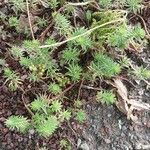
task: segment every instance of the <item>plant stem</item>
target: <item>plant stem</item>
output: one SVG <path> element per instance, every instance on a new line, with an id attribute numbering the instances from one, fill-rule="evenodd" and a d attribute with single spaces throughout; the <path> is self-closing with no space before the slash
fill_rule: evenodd
<path id="1" fill-rule="evenodd" d="M 108 22 L 105 23 L 90 29 L 82 34 L 72 37 L 61 42 L 59 42 L 49 45 L 44 45 L 40 46 L 40 48 L 44 48 L 55 47 L 59 46 L 68 42 L 71 41 L 75 40 L 79 38 L 90 34 L 97 29 L 105 26 L 108 25 L 119 22 L 124 22 L 125 20 L 126 19 L 123 18 L 119 19 Z"/>
<path id="2" fill-rule="evenodd" d="M 67 5 L 78 6 L 82 6 L 92 3 L 94 3 L 94 1 L 90 1 L 86 2 L 83 2 L 79 3 L 81 2 L 77 3 L 68 2 Z"/>
<path id="3" fill-rule="evenodd" d="M 28 20 L 30 28 L 31 33 L 32 35 L 32 37 L 35 41 L 35 39 L 32 27 L 30 15 L 29 8 L 28 0 L 26 0 L 26 4 L 27 10 Z"/>

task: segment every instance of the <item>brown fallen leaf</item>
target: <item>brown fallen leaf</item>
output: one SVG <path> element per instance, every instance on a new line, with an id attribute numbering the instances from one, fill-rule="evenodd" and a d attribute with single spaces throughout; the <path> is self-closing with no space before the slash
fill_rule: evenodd
<path id="1" fill-rule="evenodd" d="M 121 80 L 122 79 L 116 78 L 114 79 L 114 83 L 113 85 L 117 88 L 117 92 L 119 96 L 118 95 L 118 100 L 116 101 L 116 105 L 118 109 L 122 112 L 127 115 L 127 118 L 133 120 L 133 121 L 137 121 L 138 118 L 136 118 L 138 117 L 133 115 L 133 110 L 150 110 L 150 105 L 146 103 L 140 102 L 132 99 L 131 101 L 128 97 L 128 92 L 126 87 Z"/>

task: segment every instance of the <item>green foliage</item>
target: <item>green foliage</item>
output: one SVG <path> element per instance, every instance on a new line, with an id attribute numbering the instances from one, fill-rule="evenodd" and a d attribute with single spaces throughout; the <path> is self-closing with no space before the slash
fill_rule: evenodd
<path id="1" fill-rule="evenodd" d="M 50 108 L 52 112 L 60 112 L 62 107 L 62 103 L 60 101 L 56 100 L 54 101 L 52 101 Z"/>
<path id="2" fill-rule="evenodd" d="M 15 46 L 11 48 L 11 52 L 14 57 L 18 59 L 21 66 L 25 67 L 25 68 L 30 70 L 29 77 L 28 75 L 29 80 L 35 82 L 40 80 L 45 73 L 49 76 L 55 76 L 56 78 L 56 74 L 57 68 L 53 60 L 49 55 L 49 49 L 44 49 L 44 50 L 39 48 L 40 44 L 38 40 L 25 40 L 23 43 L 22 48 Z M 50 39 L 49 39 L 45 42 L 47 43 L 54 42 L 54 40 Z M 26 53 L 26 55 L 23 55 L 23 53 Z"/>
<path id="3" fill-rule="evenodd" d="M 62 148 L 66 148 L 68 144 L 68 143 L 65 139 L 61 139 L 60 144 L 61 149 Z"/>
<path id="4" fill-rule="evenodd" d="M 86 113 L 82 110 L 78 110 L 76 113 L 76 120 L 80 122 L 81 123 L 85 121 L 86 117 Z"/>
<path id="5" fill-rule="evenodd" d="M 143 40 L 145 36 L 145 30 L 141 28 L 142 27 L 138 24 L 139 25 L 134 26 L 132 32 L 133 37 L 135 40 L 139 40 L 139 42 L 142 38 Z"/>
<path id="6" fill-rule="evenodd" d="M 26 50 L 27 53 L 30 54 L 30 55 L 35 53 L 35 54 L 39 52 L 41 50 L 39 48 L 40 44 L 38 40 L 27 40 L 23 41 L 23 46 Z"/>
<path id="7" fill-rule="evenodd" d="M 48 22 L 47 21 L 45 18 L 41 18 L 39 16 L 36 20 L 36 25 L 41 28 L 46 26 Z"/>
<path id="8" fill-rule="evenodd" d="M 26 2 L 25 4 L 24 0 L 9 0 L 9 4 L 12 5 L 12 8 L 16 14 L 17 13 L 23 11 L 26 9 Z"/>
<path id="9" fill-rule="evenodd" d="M 49 3 L 50 8 L 55 9 L 56 9 L 59 3 L 59 1 L 57 0 L 48 0 L 48 5 Z"/>
<path id="10" fill-rule="evenodd" d="M 119 48 L 124 49 L 129 47 L 129 43 L 142 43 L 143 41 L 143 39 L 145 35 L 145 31 L 142 29 L 140 25 L 136 25 L 135 27 L 127 26 L 128 25 L 124 25 L 119 28 L 109 36 L 108 41 L 109 45 L 115 47 Z"/>
<path id="11" fill-rule="evenodd" d="M 134 68 L 136 69 L 133 71 L 133 73 L 137 78 L 141 80 L 148 79 L 150 78 L 150 70 L 148 70 L 148 69 L 143 67 L 142 65 L 141 67 Z"/>
<path id="12" fill-rule="evenodd" d="M 104 9 L 105 8 L 109 7 L 112 2 L 112 0 L 99 0 L 100 7 L 101 5 Z"/>
<path id="13" fill-rule="evenodd" d="M 130 28 L 127 27 L 127 26 L 123 26 L 121 27 L 114 32 L 114 33 L 110 35 L 108 39 L 108 44 L 109 42 L 110 46 L 119 47 L 117 48 L 122 48 L 122 49 L 127 47 L 130 41 L 130 30 L 131 32 Z"/>
<path id="14" fill-rule="evenodd" d="M 76 108 L 80 108 L 82 105 L 82 104 L 81 100 L 78 99 L 74 101 L 74 105 Z"/>
<path id="15" fill-rule="evenodd" d="M 60 143 L 60 148 L 63 149 L 67 150 L 71 150 L 71 147 L 69 143 L 66 139 L 61 139 L 59 143 Z"/>
<path id="16" fill-rule="evenodd" d="M 92 73 L 93 73 L 93 77 L 99 76 L 97 77 L 104 77 L 102 76 L 110 78 L 115 75 L 120 73 L 121 69 L 120 65 L 112 60 L 111 58 L 104 54 L 100 53 L 96 53 L 94 56 L 94 60 L 91 62 L 90 67 L 89 67 Z"/>
<path id="17" fill-rule="evenodd" d="M 43 96 L 45 95 L 41 95 L 39 96 L 32 102 L 31 102 L 30 106 L 33 111 L 41 111 L 41 110 L 45 112 L 46 112 L 46 108 L 50 107 L 49 106 L 47 103 L 47 97 Z"/>
<path id="18" fill-rule="evenodd" d="M 38 133 L 45 137 L 47 137 L 54 133 L 55 131 L 59 126 L 59 122 L 55 116 L 49 116 L 46 121 L 45 119 L 42 123 L 43 124 L 39 124 L 39 127 L 38 125 L 36 129 Z"/>
<path id="19" fill-rule="evenodd" d="M 126 0 L 126 6 L 128 7 L 129 11 L 133 11 L 135 14 L 139 8 L 139 6 L 141 2 L 141 0 Z"/>
<path id="20" fill-rule="evenodd" d="M 108 91 L 104 90 L 102 91 L 97 93 L 97 94 L 96 98 L 98 102 L 100 102 L 105 103 L 109 105 L 109 104 L 113 104 L 114 103 L 116 99 L 114 93 L 113 95 L 112 91 Z"/>
<path id="21" fill-rule="evenodd" d="M 61 89 L 59 85 L 55 83 L 50 83 L 52 84 L 48 85 L 48 89 L 51 93 L 55 95 L 61 92 Z"/>
<path id="22" fill-rule="evenodd" d="M 56 14 L 55 12 L 53 15 L 55 17 L 53 18 L 55 23 L 55 27 L 59 32 L 60 36 L 61 35 L 67 36 L 71 34 L 70 33 L 72 32 L 72 27 L 69 20 L 63 15 L 59 13 Z"/>
<path id="23" fill-rule="evenodd" d="M 7 127 L 14 130 L 15 129 L 22 132 L 26 130 L 27 129 L 33 128 L 41 135 L 45 137 L 52 135 L 61 124 L 61 123 L 70 119 L 71 117 L 71 112 L 68 110 L 67 109 L 65 110 L 61 107 L 63 107 L 62 103 L 58 100 L 54 100 L 51 102 L 49 97 L 46 95 L 40 95 L 29 104 L 28 109 L 32 108 L 31 109 L 30 112 L 32 112 L 32 117 L 30 121 L 30 127 L 29 125 L 29 121 L 25 118 L 22 116 L 11 116 L 7 119 L 5 123 L 6 123 Z"/>
<path id="24" fill-rule="evenodd" d="M 20 47 L 14 46 L 10 49 L 12 56 L 13 54 L 14 58 L 18 59 L 22 57 L 23 55 L 23 51 Z"/>
<path id="25" fill-rule="evenodd" d="M 72 82 L 73 81 L 77 81 L 80 80 L 81 72 L 82 71 L 81 67 L 77 64 L 71 63 L 73 64 L 69 64 L 69 67 L 67 67 L 68 72 L 66 74 L 71 77 Z"/>
<path id="26" fill-rule="evenodd" d="M 63 62 L 68 63 L 75 62 L 75 63 L 79 61 L 79 57 L 78 59 L 80 52 L 78 49 L 69 47 L 70 48 L 68 48 L 64 50 L 63 49 L 62 56 L 62 61 L 65 61 Z"/>
<path id="27" fill-rule="evenodd" d="M 18 17 L 10 17 L 8 23 L 9 21 L 9 26 L 12 27 L 14 27 L 18 33 L 19 32 L 21 31 L 21 30 L 19 22 L 20 21 L 16 18 Z"/>
<path id="28" fill-rule="evenodd" d="M 94 45 L 94 46 L 98 48 L 103 47 L 103 44 L 107 43 L 107 41 L 108 37 L 112 35 L 112 33 L 118 29 L 122 25 L 121 23 L 119 24 L 116 23 L 116 24 L 107 25 L 101 28 L 96 29 L 94 32 L 93 31 L 91 35 Z M 92 21 L 91 28 L 93 28 L 99 25 L 109 22 L 113 20 L 121 19 L 123 15 L 123 13 L 118 11 L 107 10 L 107 11 L 98 12 L 94 12 L 92 15 Z"/>
<path id="29" fill-rule="evenodd" d="M 12 130 L 16 130 L 20 132 L 25 132 L 28 128 L 30 124 L 28 120 L 26 120 L 28 119 L 22 116 L 12 116 L 8 118 L 5 123 L 7 127 L 11 129 Z"/>
<path id="30" fill-rule="evenodd" d="M 22 84 L 21 80 L 17 74 L 15 72 L 8 68 L 4 68 L 4 76 L 6 79 L 5 83 L 6 82 L 9 82 L 8 86 L 11 91 L 15 91 L 19 86 L 21 84 Z"/>
<path id="31" fill-rule="evenodd" d="M 69 43 L 76 45 L 74 46 L 78 46 L 81 47 L 84 52 L 86 52 L 88 48 L 90 48 L 92 44 L 92 42 L 90 38 L 86 35 L 84 36 L 82 36 L 76 39 Z M 88 30 L 83 27 L 79 27 L 77 28 L 76 28 L 72 34 L 73 37 L 83 34 Z"/>
<path id="32" fill-rule="evenodd" d="M 59 116 L 62 121 L 67 120 L 69 120 L 71 117 L 71 112 L 67 110 L 65 110 L 61 112 L 60 115 L 61 116 Z"/>
<path id="33" fill-rule="evenodd" d="M 81 3 L 83 8 L 86 13 L 82 15 L 82 9 L 80 12 L 80 7 L 74 6 L 80 4 L 78 3 L 73 5 L 67 4 L 66 6 L 66 1 L 50 0 L 41 1 L 37 0 L 29 1 L 30 10 L 33 15 L 31 18 L 32 28 L 37 27 L 39 28 L 37 33 L 36 32 L 34 37 L 41 40 L 24 40 L 22 46 L 12 46 L 10 53 L 20 64 L 24 73 L 27 73 L 28 77 L 26 79 L 32 90 L 32 86 L 36 86 L 45 87 L 41 91 L 51 95 L 48 96 L 45 94 L 37 96 L 31 103 L 26 106 L 32 115 L 29 121 L 22 116 L 12 116 L 7 119 L 5 123 L 11 129 L 23 132 L 30 128 L 34 128 L 40 135 L 47 137 L 53 134 L 61 125 L 65 121 L 69 121 L 72 116 L 81 123 L 86 119 L 86 114 L 81 108 L 83 103 L 78 99 L 69 104 L 69 109 L 64 101 L 65 93 L 67 89 L 68 85 L 74 84 L 80 81 L 82 77 L 90 83 L 96 80 L 96 77 L 109 80 L 119 74 L 124 66 L 125 67 L 129 68 L 129 62 L 122 54 L 122 61 L 120 58 L 120 50 L 131 48 L 132 46 L 136 48 L 142 47 L 144 43 L 145 32 L 140 25 L 133 26 L 129 25 L 125 17 L 129 13 L 124 9 L 127 8 L 135 13 L 138 10 L 141 0 L 124 0 L 120 1 L 106 0 L 101 0 L 97 1 L 99 5 L 94 5 L 97 3 L 91 3 L 89 8 L 87 3 Z M 13 12 L 13 17 L 8 16 L 9 27 L 13 28 L 20 33 L 24 33 L 21 25 L 22 23 L 19 18 L 20 14 L 18 12 L 22 13 L 26 8 L 26 2 L 23 0 L 10 0 L 9 5 L 17 14 L 16 16 Z M 9 82 L 9 88 L 12 90 L 16 90 L 22 82 L 17 73 L 8 68 L 4 68 L 4 76 L 6 79 L 6 83 Z M 103 90 L 103 91 L 97 93 L 96 99 L 102 103 L 113 104 L 116 99 L 112 91 Z M 139 67 L 132 72 L 138 79 L 148 79 L 150 76 L 150 71 L 143 67 Z M 43 10 L 43 7 L 53 10 L 52 17 L 48 15 L 47 10 L 45 12 L 38 15 L 39 17 L 33 13 L 37 9 Z M 61 149 L 71 149 L 67 141 L 62 139 L 60 142 Z M 112 58 L 107 55 L 107 52 L 113 51 L 114 49 L 116 58 L 115 58 L 119 63 L 115 62 Z M 48 22 L 47 20 L 52 21 L 52 24 L 45 29 L 44 29 Z M 94 12 L 93 6 L 101 9 L 100 11 Z M 4 23 L 6 21 L 3 14 L 2 19 Z M 48 48 L 43 48 L 42 44 L 47 45 Z M 2 60 L 1 66 L 6 66 Z M 84 23 L 88 23 L 86 27 L 83 26 Z M 105 24 L 102 28 L 98 26 Z M 41 32 L 41 36 L 36 36 Z M 112 23 L 115 19 L 116 23 Z M 51 32 L 47 32 L 47 28 L 50 31 Z M 22 86 L 23 90 L 26 86 Z M 119 8 L 124 8 L 123 11 Z M 56 44 L 56 46 L 52 45 L 50 44 Z M 30 83 L 32 82 L 39 82 L 37 83 Z M 43 41 L 46 37 L 47 39 Z"/>

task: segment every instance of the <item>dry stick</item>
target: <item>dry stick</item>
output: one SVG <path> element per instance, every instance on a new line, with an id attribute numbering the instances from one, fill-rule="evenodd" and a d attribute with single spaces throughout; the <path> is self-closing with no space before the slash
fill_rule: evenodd
<path id="1" fill-rule="evenodd" d="M 32 37 L 35 41 L 35 39 L 32 27 L 30 15 L 29 8 L 28 0 L 26 0 L 26 5 L 27 9 L 28 19 L 29 24 L 31 33 L 32 35 Z"/>
<path id="2" fill-rule="evenodd" d="M 44 41 L 44 38 L 47 33 L 52 26 L 53 26 L 54 22 L 55 21 L 51 21 L 50 23 L 42 33 L 41 33 L 39 41 L 42 42 Z M 63 7 L 61 7 L 53 17 L 55 17 L 57 14 L 58 13 L 62 11 L 65 7 L 64 5 Z"/>
<path id="3" fill-rule="evenodd" d="M 75 40 L 83 36 L 85 36 L 89 34 L 91 34 L 91 32 L 95 31 L 97 29 L 105 26 L 108 25 L 119 22 L 122 22 L 126 19 L 122 18 L 120 19 L 114 20 L 100 25 L 90 29 L 82 34 L 81 34 L 77 36 L 75 36 L 61 42 L 59 42 L 49 45 L 44 45 L 40 46 L 40 48 L 44 48 L 55 47 L 59 46 L 68 42 L 71 41 Z"/>
<path id="4" fill-rule="evenodd" d="M 25 107 L 31 115 L 31 116 L 35 115 L 33 113 L 28 106 L 25 101 L 25 100 L 24 96 L 27 91 L 25 91 L 21 88 L 20 88 L 22 92 L 23 90 L 22 99 L 23 103 Z"/>
<path id="5" fill-rule="evenodd" d="M 77 133 L 75 131 L 71 126 L 69 121 L 67 121 L 67 123 L 69 127 L 72 131 L 74 134 L 77 140 L 78 136 Z"/>
<path id="6" fill-rule="evenodd" d="M 92 90 L 101 91 L 102 89 L 89 86 L 86 85 L 82 85 L 81 88 L 88 89 L 88 90 Z"/>
<path id="7" fill-rule="evenodd" d="M 79 88 L 77 99 L 78 101 L 80 97 L 81 90 L 84 80 L 84 78 L 82 78 Z"/>
<path id="8" fill-rule="evenodd" d="M 73 84 L 60 93 L 59 95 L 55 96 L 48 100 L 48 102 L 50 102 L 54 100 L 58 99 L 64 94 L 72 88 L 76 83 Z"/>
<path id="9" fill-rule="evenodd" d="M 32 90 L 42 89 L 40 88 L 35 88 L 29 89 L 25 91 L 20 87 L 18 88 L 23 92 L 22 96 L 22 100 L 24 105 L 28 111 L 33 117 L 34 114 L 33 113 L 28 106 L 25 101 L 24 95 L 28 92 Z"/>
<path id="10" fill-rule="evenodd" d="M 68 5 L 75 6 L 83 6 L 91 3 L 95 3 L 95 1 L 89 1 L 87 2 L 80 2 L 82 3 L 78 2 L 80 3 L 75 3 L 69 2 L 65 5 L 68 6 Z"/>
<path id="11" fill-rule="evenodd" d="M 44 38 L 47 33 L 52 26 L 53 26 L 54 22 L 52 21 L 41 34 L 40 37 L 39 41 L 42 42 L 44 41 Z"/>

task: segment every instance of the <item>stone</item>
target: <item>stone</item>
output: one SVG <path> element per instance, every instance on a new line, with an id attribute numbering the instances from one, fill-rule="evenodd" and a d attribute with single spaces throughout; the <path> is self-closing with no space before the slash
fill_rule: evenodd
<path id="1" fill-rule="evenodd" d="M 85 142 L 82 144 L 81 144 L 80 148 L 83 150 L 90 150 L 90 149 L 87 143 Z"/>
<path id="2" fill-rule="evenodd" d="M 81 147 L 80 146 L 82 142 L 81 139 L 78 139 L 77 143 L 77 147 Z"/>

